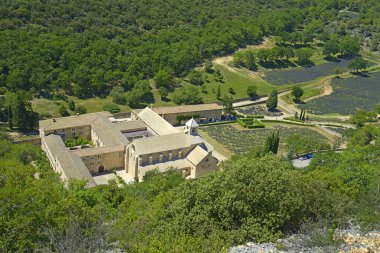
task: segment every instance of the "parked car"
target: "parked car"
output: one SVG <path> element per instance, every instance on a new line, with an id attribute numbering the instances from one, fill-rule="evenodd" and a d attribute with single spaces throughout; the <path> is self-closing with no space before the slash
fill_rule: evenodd
<path id="1" fill-rule="evenodd" d="M 301 156 L 297 159 L 301 160 L 301 161 L 310 159 L 314 157 L 314 155 L 310 153 L 311 154 L 307 154 L 303 156 Z"/>

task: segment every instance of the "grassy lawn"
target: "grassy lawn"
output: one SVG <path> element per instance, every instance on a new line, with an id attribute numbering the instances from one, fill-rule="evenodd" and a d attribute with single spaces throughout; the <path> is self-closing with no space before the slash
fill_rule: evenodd
<path id="1" fill-rule="evenodd" d="M 262 79 L 258 76 L 251 75 L 250 73 L 246 73 L 241 69 L 231 69 L 221 65 L 214 65 L 214 70 L 219 70 L 223 78 L 222 82 L 216 81 L 213 73 L 208 73 L 201 69 L 197 69 L 197 71 L 201 72 L 205 78 L 206 82 L 203 84 L 206 88 L 207 93 L 203 93 L 203 99 L 204 103 L 214 102 L 218 101 L 216 97 L 217 90 L 220 84 L 221 94 L 221 98 L 225 95 L 232 95 L 234 99 L 243 98 L 247 98 L 247 86 L 253 85 L 257 87 L 257 90 L 260 95 L 268 94 L 272 90 L 276 88 L 270 84 Z M 185 78 L 181 84 L 187 84 L 188 82 Z M 230 94 L 229 90 L 232 88 L 234 92 Z"/>
<path id="2" fill-rule="evenodd" d="M 248 74 L 241 70 L 235 72 L 221 65 L 216 65 L 213 69 L 219 69 L 223 78 L 223 82 L 217 82 L 215 79 L 213 74 L 207 73 L 202 69 L 198 69 L 206 78 L 205 86 L 208 93 L 202 93 L 204 103 L 217 102 L 216 93 L 220 84 L 222 97 L 225 95 L 233 95 L 233 99 L 243 98 L 247 97 L 247 86 L 254 85 L 258 88 L 258 93 L 262 95 L 267 94 L 275 87 L 265 81 L 259 77 L 255 77 Z M 49 114 L 53 117 L 58 117 L 60 116 L 58 112 L 59 106 L 63 103 L 67 107 L 68 107 L 66 102 L 61 100 L 54 101 L 45 99 L 34 99 L 32 103 L 33 109 L 40 114 Z M 94 112 L 103 111 L 103 106 L 109 103 L 113 103 L 111 97 L 101 98 L 98 97 L 86 99 L 80 99 L 70 96 L 69 99 L 73 100 L 76 105 L 82 105 L 86 107 L 88 112 Z M 171 106 L 175 105 L 171 100 L 163 101 L 160 96 L 156 88 L 152 86 L 152 91 L 155 101 L 153 106 Z M 119 105 L 121 111 L 129 111 L 130 107 L 122 105 Z M 181 85 L 189 83 L 185 80 L 178 80 L 180 81 Z M 228 90 L 232 87 L 236 94 L 231 94 Z"/>
<path id="3" fill-rule="evenodd" d="M 335 75 L 331 75 L 329 76 L 321 77 L 315 80 L 299 84 L 297 85 L 301 86 L 304 92 L 303 96 L 301 98 L 302 102 L 303 101 L 320 95 L 324 93 L 326 81 L 328 85 L 331 81 L 331 79 L 335 77 Z M 290 103 L 294 103 L 292 94 L 290 93 L 283 95 L 282 98 L 285 102 Z"/>
<path id="4" fill-rule="evenodd" d="M 64 104 L 69 111 L 68 106 L 66 102 L 62 100 L 52 101 L 54 100 L 40 99 L 33 99 L 32 104 L 33 110 L 40 114 L 44 115 L 49 114 L 53 117 L 61 117 L 58 111 L 61 104 Z M 79 99 L 75 97 L 68 97 L 75 102 L 76 106 L 81 105 L 86 107 L 88 113 L 95 112 L 104 111 L 103 106 L 109 103 L 113 103 L 111 97 L 101 98 L 98 97 L 86 99 Z M 127 105 L 119 105 L 121 111 L 129 111 L 130 109 Z M 75 112 L 68 111 L 72 114 Z"/>
<path id="5" fill-rule="evenodd" d="M 286 139 L 292 135 L 297 134 L 310 136 L 314 136 L 320 139 L 324 139 L 328 142 L 328 136 L 323 132 L 315 127 L 296 126 L 278 123 L 266 123 L 266 128 L 262 129 L 244 129 L 234 122 L 234 124 L 218 125 L 210 126 L 201 128 L 201 132 L 205 133 L 216 142 L 220 144 L 225 149 L 233 153 L 239 154 L 244 153 L 254 148 L 257 148 L 263 146 L 267 137 L 274 131 L 280 131 L 280 140 L 279 153 L 283 153 L 285 152 L 284 148 Z"/>

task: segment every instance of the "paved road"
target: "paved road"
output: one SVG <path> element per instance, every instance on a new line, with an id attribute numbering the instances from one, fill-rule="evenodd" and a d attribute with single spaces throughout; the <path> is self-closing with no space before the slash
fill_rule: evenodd
<path id="1" fill-rule="evenodd" d="M 268 98 L 269 97 L 262 97 L 262 98 L 255 100 L 246 100 L 238 102 L 232 104 L 234 108 L 236 108 L 246 106 L 258 104 L 265 102 Z"/>
<path id="2" fill-rule="evenodd" d="M 266 102 L 268 98 L 268 96 L 264 97 L 262 97 L 258 99 L 254 100 L 249 100 L 249 99 L 242 101 L 233 103 L 233 107 L 236 108 L 251 105 L 260 104 Z M 287 89 L 280 92 L 278 92 L 278 96 L 283 95 L 290 92 L 290 89 Z"/>

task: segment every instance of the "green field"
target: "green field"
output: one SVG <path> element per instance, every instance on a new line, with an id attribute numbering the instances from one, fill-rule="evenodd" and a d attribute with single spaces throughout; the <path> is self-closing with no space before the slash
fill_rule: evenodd
<path id="1" fill-rule="evenodd" d="M 215 125 L 201 128 L 201 136 L 203 131 L 210 137 L 223 146 L 224 148 L 232 153 L 239 154 L 244 153 L 254 148 L 257 148 L 263 146 L 268 136 L 275 131 L 280 131 L 280 142 L 279 151 L 280 153 L 284 152 L 284 147 L 286 139 L 290 136 L 296 134 L 316 137 L 322 139 L 328 140 L 328 138 L 318 132 L 317 128 L 309 127 L 302 127 L 273 123 L 266 123 L 266 128 L 262 129 L 251 129 L 247 130 L 242 128 L 237 124 L 233 124 L 219 125 Z"/>
<path id="2" fill-rule="evenodd" d="M 197 69 L 197 71 L 201 72 L 205 78 L 205 83 L 203 84 L 206 88 L 207 92 L 202 94 L 204 103 L 208 103 L 218 101 L 216 97 L 217 90 L 220 84 L 221 94 L 221 98 L 225 95 L 232 95 L 234 99 L 244 98 L 248 97 L 247 94 L 247 87 L 251 85 L 256 86 L 259 95 L 264 95 L 268 93 L 275 88 L 275 87 L 270 84 L 262 79 L 258 76 L 252 75 L 248 70 L 238 69 L 231 69 L 221 65 L 215 65 L 212 73 L 208 73 L 201 69 Z M 223 77 L 223 82 L 216 81 L 213 72 L 218 69 Z M 186 78 L 181 84 L 188 84 Z M 232 87 L 234 94 L 229 92 Z"/>
<path id="3" fill-rule="evenodd" d="M 45 99 L 33 99 L 32 104 L 33 110 L 41 115 L 45 115 L 49 114 L 53 117 L 60 117 L 58 110 L 61 104 L 64 104 L 68 109 L 68 106 L 66 102 L 62 100 L 56 100 L 56 101 Z M 103 106 L 107 104 L 112 103 L 111 97 L 103 98 L 98 97 L 86 99 L 79 99 L 75 97 L 68 97 L 75 102 L 76 106 L 81 105 L 86 108 L 88 113 L 95 112 L 104 111 Z M 127 106 L 123 105 L 119 105 L 121 111 L 128 111 L 131 109 Z M 75 112 L 68 111 L 72 114 Z"/>
<path id="4" fill-rule="evenodd" d="M 207 73 L 202 69 L 198 69 L 204 76 L 207 81 L 203 84 L 208 92 L 202 93 L 203 101 L 205 103 L 217 102 L 216 94 L 219 84 L 221 91 L 221 98 L 225 95 L 232 95 L 234 99 L 243 98 L 247 97 L 247 87 L 254 84 L 257 88 L 260 95 L 267 94 L 275 87 L 258 77 L 249 76 L 247 73 L 232 71 L 221 65 L 215 65 L 214 70 L 218 69 L 223 77 L 223 82 L 217 82 L 213 74 L 211 73 Z M 32 103 L 34 111 L 38 112 L 40 114 L 49 114 L 55 117 L 59 117 L 58 108 L 63 103 L 67 107 L 66 101 L 59 100 L 55 101 L 46 99 L 34 99 Z M 74 100 L 77 105 L 82 105 L 86 107 L 88 112 L 92 112 L 103 111 L 103 106 L 112 102 L 111 97 L 101 98 L 97 97 L 86 99 L 80 99 L 70 96 L 69 99 Z M 170 99 L 170 93 L 168 101 L 163 101 L 160 96 L 157 89 L 153 87 L 152 91 L 155 101 L 153 105 L 156 106 L 170 106 L 175 105 Z M 119 105 L 121 111 L 129 111 L 130 107 L 123 105 Z M 182 80 L 178 79 L 177 81 L 182 85 L 187 84 L 186 79 Z M 231 94 L 229 91 L 230 87 L 234 90 L 235 94 Z"/>

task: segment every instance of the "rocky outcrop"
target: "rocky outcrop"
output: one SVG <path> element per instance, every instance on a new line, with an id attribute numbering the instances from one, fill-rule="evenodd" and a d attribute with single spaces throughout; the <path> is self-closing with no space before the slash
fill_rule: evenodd
<path id="1" fill-rule="evenodd" d="M 230 249 L 230 253 L 305 253 L 323 253 L 327 252 L 352 253 L 380 253 L 380 231 L 375 231 L 362 234 L 355 229 L 343 230 L 337 229 L 334 233 L 334 239 L 328 242 L 322 233 L 320 238 L 313 238 L 301 234 L 293 235 L 285 239 L 280 239 L 275 243 L 266 243 L 262 244 L 248 243 L 245 245 L 235 246 Z"/>

